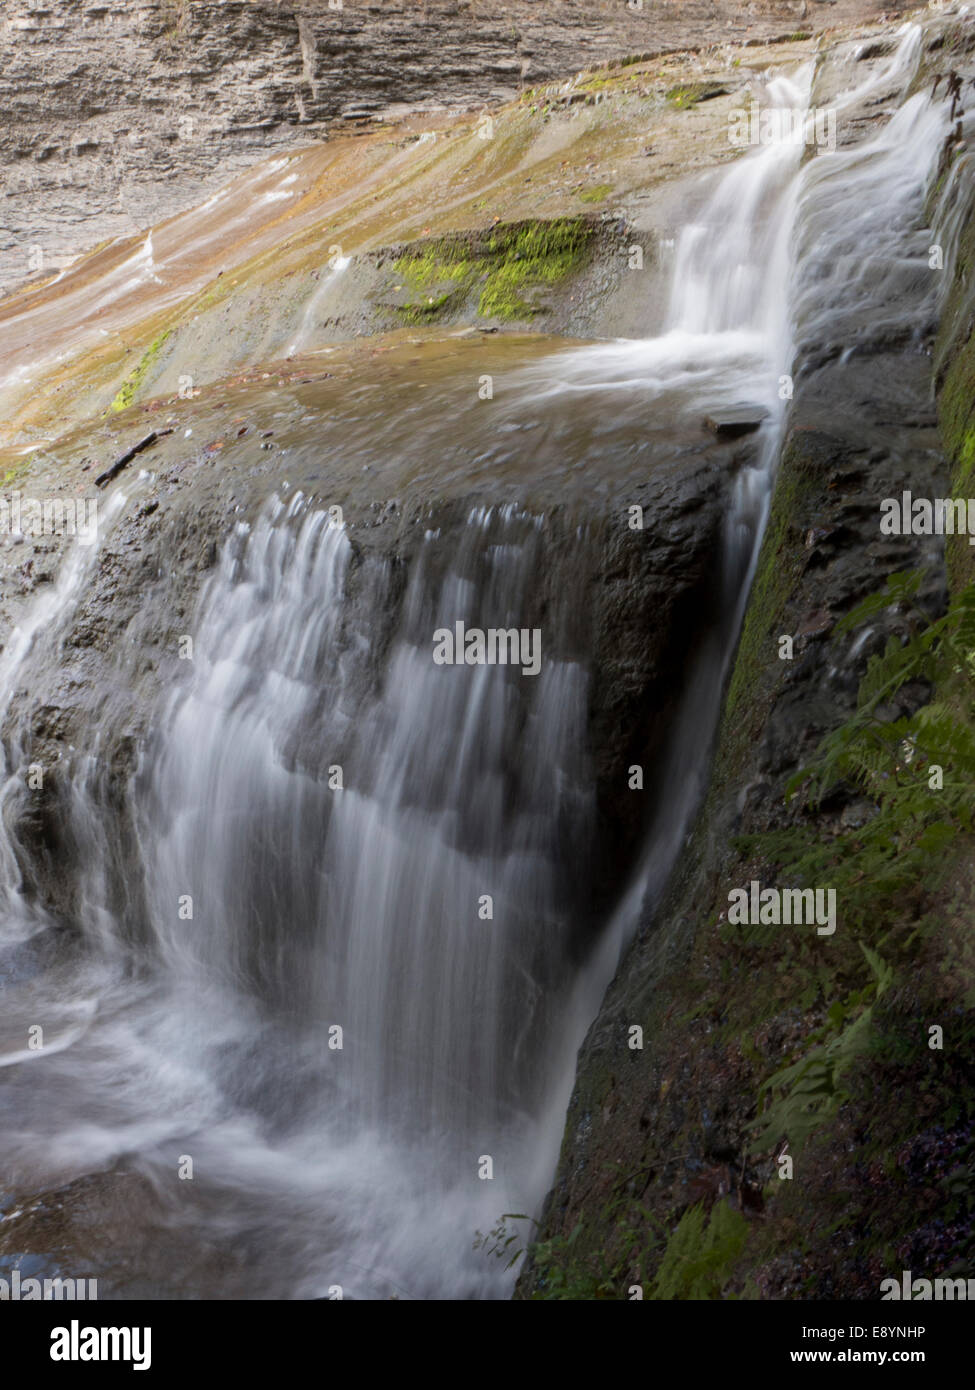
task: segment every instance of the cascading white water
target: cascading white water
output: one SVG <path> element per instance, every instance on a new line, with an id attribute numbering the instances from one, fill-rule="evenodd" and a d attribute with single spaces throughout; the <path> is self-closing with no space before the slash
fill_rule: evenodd
<path id="1" fill-rule="evenodd" d="M 722 170 L 675 250 L 668 317 L 659 337 L 560 353 L 509 382 L 504 407 L 513 417 L 537 399 L 586 393 L 593 414 L 638 410 L 676 430 L 700 429 L 702 414 L 745 400 L 768 410 L 753 463 L 731 482 L 721 564 L 723 603 L 703 632 L 667 757 L 660 808 L 631 881 L 593 948 L 582 919 L 595 805 L 587 732 L 588 669 L 558 632 L 545 628 L 543 672 L 535 679 L 498 666 L 436 667 L 430 639 L 439 626 L 532 627 L 532 585 L 544 560 L 545 517 L 514 507 L 475 509 L 449 540 L 428 533 L 412 562 L 396 624 L 390 625 L 392 569 L 357 553 L 347 532 L 306 499 L 271 500 L 256 523 L 230 538 L 193 618 L 194 662 L 154 715 L 129 795 L 138 844 L 130 918 L 113 910 L 99 867 L 111 829 L 94 794 L 97 749 L 78 774 L 71 811 L 82 856 L 83 940 L 67 960 L 8 989 L 4 1032 L 21 1039 L 36 1016 L 57 1020 L 44 1053 L 13 1046 L 0 1058 L 9 1079 L 0 1152 L 16 1183 L 40 1185 L 123 1162 L 149 1183 L 159 1207 L 154 1224 L 201 1252 L 183 1266 L 151 1245 L 106 1274 L 109 1287 L 125 1293 L 323 1297 L 338 1284 L 348 1297 L 498 1297 L 514 1277 L 471 1248 L 475 1229 L 487 1230 L 504 1211 L 536 1211 L 553 1171 L 577 1049 L 641 908 L 660 894 L 700 796 L 722 690 L 760 540 L 786 407 L 779 383 L 792 364 L 790 296 L 804 336 L 862 283 L 842 241 L 916 226 L 924 179 L 943 136 L 944 114 L 915 97 L 871 143 L 801 163 L 802 146 L 781 140 Z M 46 923 L 19 903 L 15 861 L 4 844 L 8 943 L 41 934 Z M 56 603 L 36 609 L 31 631 L 59 620 L 87 577 L 66 567 Z M 904 83 L 918 54 L 914 29 L 868 87 Z M 805 107 L 812 72 L 768 84 L 766 102 Z M 795 246 L 817 271 L 792 292 Z M 5 667 L 3 698 L 9 700 L 28 633 Z M 870 280 L 854 314 L 875 313 L 881 303 Z M 575 600 L 568 580 L 562 605 L 545 620 L 558 629 Z M 193 1182 L 173 1181 L 183 1155 L 194 1159 Z M 898 145 L 910 134 L 910 161 L 897 164 Z"/>
<path id="2" fill-rule="evenodd" d="M 774 465 L 779 453 L 788 396 L 779 387 L 790 368 L 792 355 L 789 301 L 793 234 L 803 145 L 789 136 L 785 122 L 778 136 L 734 164 L 718 179 L 692 221 L 685 226 L 674 250 L 670 296 L 662 333 L 654 338 L 577 349 L 558 359 L 558 375 L 536 367 L 530 374 L 538 388 L 549 393 L 637 393 L 649 420 L 659 411 L 682 422 L 686 430 L 700 429 L 703 414 L 745 402 L 766 411 L 754 463 L 739 470 L 732 481 L 721 554 L 715 557 L 722 574 L 723 606 L 708 629 L 688 680 L 660 781 L 664 790 L 639 863 L 580 988 L 579 1012 L 589 1022 L 639 916 L 659 899 L 703 790 L 710 740 L 768 509 Z M 808 65 L 792 78 L 777 77 L 764 88 L 763 105 L 776 110 L 806 110 L 813 69 Z"/>
<path id="3" fill-rule="evenodd" d="M 503 667 L 442 668 L 431 662 L 430 633 L 464 614 L 470 624 L 520 626 L 540 546 L 540 519 L 510 507 L 472 511 L 445 577 L 429 574 L 442 547 L 431 533 L 411 573 L 400 624 L 381 673 L 369 667 L 389 602 L 389 567 L 376 564 L 367 604 L 358 616 L 344 597 L 353 552 L 343 529 L 296 497 L 287 508 L 274 500 L 251 534 L 242 526 L 202 597 L 195 627 L 192 678 L 158 711 L 133 790 L 149 931 L 150 978 L 137 988 L 125 982 L 132 924 L 120 921 L 107 937 L 98 850 L 88 856 L 85 994 L 75 1000 L 83 1021 L 56 1076 L 48 1076 L 49 1133 L 40 1172 L 87 1171 L 133 1149 L 161 1187 L 180 1152 L 195 1159 L 194 1221 L 212 1238 L 261 1184 L 270 1214 L 261 1238 L 270 1293 L 314 1297 L 339 1284 L 348 1296 L 492 1296 L 499 1271 L 472 1250 L 473 1233 L 514 1203 L 538 1147 L 537 1116 L 548 1078 L 548 1043 L 570 982 L 577 887 L 591 830 L 594 798 L 586 753 L 587 676 L 580 664 L 550 655 L 536 681 Z M 16 1172 L 31 1163 L 36 1181 L 39 1114 L 24 1093 L 6 1150 Z M 56 1015 L 41 986 L 9 1020 L 14 1036 L 29 1017 Z M 76 800 L 79 843 L 99 808 L 82 794 Z M 477 1176 L 482 1154 L 497 1168 L 490 1185 Z"/>

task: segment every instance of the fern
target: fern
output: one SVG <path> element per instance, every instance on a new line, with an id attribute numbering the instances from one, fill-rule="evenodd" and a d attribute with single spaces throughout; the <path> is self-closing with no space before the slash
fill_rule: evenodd
<path id="1" fill-rule="evenodd" d="M 702 1203 L 688 1209 L 671 1235 L 651 1289 L 650 1297 L 655 1300 L 708 1300 L 722 1298 L 733 1265 L 741 1253 L 747 1237 L 748 1225 L 742 1214 L 724 1202 L 717 1202 L 708 1219 Z"/>
<path id="2" fill-rule="evenodd" d="M 795 1154 L 799 1153 L 811 1135 L 834 1115 L 848 1095 L 843 1083 L 844 1076 L 869 1046 L 874 1004 L 893 982 L 893 968 L 861 941 L 861 948 L 875 978 L 863 990 L 855 992 L 843 1003 L 834 1003 L 818 1036 L 827 1039 L 807 1053 L 797 1062 L 780 1070 L 766 1080 L 759 1091 L 759 1107 L 766 1101 L 767 1107 L 756 1122 L 755 1150 L 763 1153 L 785 1138 Z"/>
<path id="3" fill-rule="evenodd" d="M 646 1271 L 650 1260 L 666 1245 L 666 1232 L 663 1224 L 648 1208 L 628 1194 L 612 1197 L 601 1209 L 591 1228 L 600 1233 L 599 1248 L 581 1254 L 581 1247 L 592 1242 L 579 1239 L 584 1234 L 584 1212 L 569 1235 L 557 1235 L 511 1250 L 516 1238 L 508 1230 L 507 1221 L 535 1221 L 522 1214 L 504 1214 L 487 1235 L 477 1232 L 474 1246 L 507 1261 L 505 1268 L 509 1270 L 524 1253 L 533 1270 L 534 1289 L 530 1297 L 537 1301 L 564 1301 L 618 1299 L 635 1283 L 649 1283 Z"/>

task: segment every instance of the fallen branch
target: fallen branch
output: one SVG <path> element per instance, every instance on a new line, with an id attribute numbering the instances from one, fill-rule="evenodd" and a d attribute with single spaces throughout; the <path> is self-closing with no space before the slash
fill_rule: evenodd
<path id="1" fill-rule="evenodd" d="M 110 467 L 95 479 L 95 486 L 102 487 L 113 479 L 140 453 L 150 446 L 160 438 L 173 433 L 173 428 L 168 428 L 163 430 L 151 432 L 119 457 Z"/>

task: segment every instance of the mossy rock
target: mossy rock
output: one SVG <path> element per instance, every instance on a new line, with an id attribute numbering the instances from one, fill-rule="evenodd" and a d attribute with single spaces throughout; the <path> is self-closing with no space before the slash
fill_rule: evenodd
<path id="1" fill-rule="evenodd" d="M 111 403 L 110 410 L 117 413 L 126 409 L 134 403 L 136 397 L 155 358 L 170 335 L 171 330 L 166 330 L 152 342 L 135 368 L 127 377 Z"/>
<path id="2" fill-rule="evenodd" d="M 951 466 L 952 496 L 968 496 L 975 482 L 975 192 L 966 186 L 963 196 L 969 203 L 963 214 L 963 230 L 958 243 L 953 276 L 942 315 L 935 353 L 935 365 L 939 426 L 946 454 Z M 965 536 L 948 538 L 947 553 L 950 585 L 956 592 L 975 578 L 975 555 Z M 946 150 L 932 204 L 950 170 L 953 152 Z"/>
<path id="3" fill-rule="evenodd" d="M 704 101 L 710 100 L 727 94 L 729 89 L 720 83 L 708 82 L 677 84 L 666 91 L 666 99 L 669 104 L 677 109 L 689 109 Z"/>
<path id="4" fill-rule="evenodd" d="M 393 308 L 406 323 L 424 323 L 439 320 L 477 294 L 477 312 L 481 317 L 508 320 L 528 320 L 541 310 L 531 293 L 544 286 L 558 283 L 582 266 L 592 248 L 597 229 L 590 219 L 582 217 L 496 225 L 492 228 L 444 237 L 424 246 L 405 248 L 393 263 L 396 276 L 412 294 L 408 301 Z"/>

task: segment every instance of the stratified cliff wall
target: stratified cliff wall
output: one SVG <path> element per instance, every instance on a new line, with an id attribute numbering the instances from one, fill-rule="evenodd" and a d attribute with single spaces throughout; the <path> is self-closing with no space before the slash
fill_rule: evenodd
<path id="1" fill-rule="evenodd" d="M 130 234 L 192 204 L 269 150 L 325 139 L 331 130 L 402 116 L 412 108 L 473 106 L 511 99 L 520 89 L 633 53 L 695 48 L 834 24 L 850 12 L 861 18 L 900 8 L 877 0 L 846 0 L 806 6 L 805 0 L 765 0 L 751 5 L 645 0 L 637 9 L 620 0 L 432 0 L 368 3 L 352 0 L 8 0 L 0 24 L 0 180 L 5 212 L 0 220 L 0 289 L 9 288 L 33 272 L 39 246 L 48 260 L 75 255 L 110 237 Z"/>

